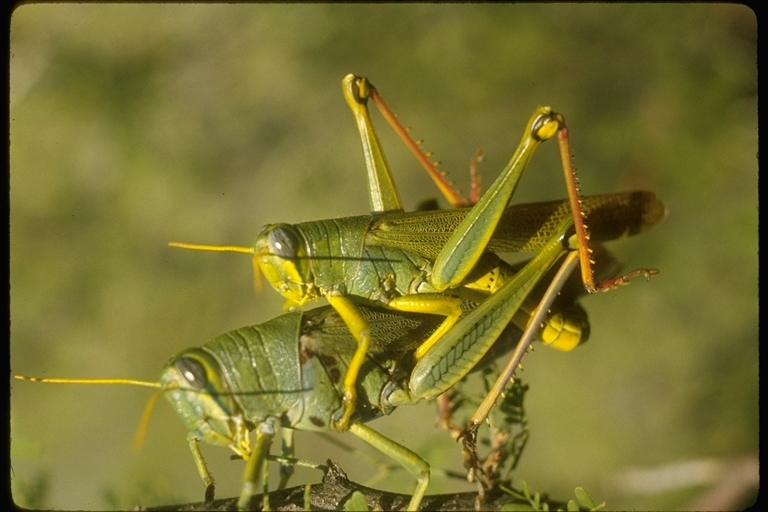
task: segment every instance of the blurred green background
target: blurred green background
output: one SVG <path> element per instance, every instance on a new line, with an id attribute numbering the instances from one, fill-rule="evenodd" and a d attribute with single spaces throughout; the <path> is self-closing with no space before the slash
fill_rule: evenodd
<path id="1" fill-rule="evenodd" d="M 10 62 L 11 352 L 13 373 L 40 376 L 155 378 L 170 355 L 231 329 L 279 315 L 282 301 L 271 289 L 255 296 L 249 259 L 242 255 L 188 252 L 166 247 L 168 241 L 248 245 L 263 224 L 364 214 L 368 208 L 363 160 L 356 128 L 340 89 L 340 79 L 349 72 L 368 76 L 399 116 L 466 191 L 470 157 L 481 147 L 487 157 L 479 169 L 487 186 L 508 160 L 533 109 L 544 103 L 565 114 L 584 194 L 651 188 L 665 200 L 670 214 L 662 226 L 642 236 L 610 245 L 627 269 L 645 265 L 662 269 L 655 279 L 583 300 L 592 324 L 592 341 L 568 355 L 541 348 L 526 357 L 523 377 L 531 387 L 527 404 L 532 435 L 516 475 L 536 489 L 566 500 L 578 484 L 614 509 L 688 509 L 710 490 L 712 482 L 666 490 L 660 483 L 643 492 L 619 484 L 630 468 L 655 468 L 701 460 L 725 463 L 758 454 L 758 310 L 756 17 L 740 5 L 434 5 L 39 5 L 24 5 L 12 13 Z M 134 453 L 129 446 L 149 391 L 140 388 L 39 385 L 13 381 L 11 400 L 11 484 L 17 503 L 33 507 L 98 509 L 202 500 L 203 489 L 187 447 L 184 427 L 164 401 L 156 408 L 143 450 Z M 433 426 L 434 405 L 423 404 L 371 424 L 424 456 L 435 468 L 462 468 L 458 448 Z M 406 205 L 437 195 L 432 184 L 379 116 L 374 118 Z M 565 197 L 555 143 L 540 148 L 515 197 L 516 203 Z M 372 465 L 306 432 L 298 438 L 298 455 L 318 462 L 330 457 L 361 482 L 376 472 Z M 222 497 L 237 495 L 242 462 L 230 462 L 227 449 L 204 447 Z M 413 478 L 397 473 L 380 486 L 410 493 Z M 435 476 L 429 492 L 473 487 Z M 319 474 L 303 470 L 296 481 L 319 481 Z"/>

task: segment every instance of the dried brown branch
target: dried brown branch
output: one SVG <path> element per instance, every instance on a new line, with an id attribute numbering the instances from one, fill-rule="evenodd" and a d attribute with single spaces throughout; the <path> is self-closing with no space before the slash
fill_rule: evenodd
<path id="1" fill-rule="evenodd" d="M 411 495 L 391 493 L 365 487 L 351 481 L 336 463 L 328 461 L 328 465 L 321 483 L 311 485 L 309 497 L 309 509 L 321 511 L 342 510 L 354 491 L 358 491 L 363 494 L 370 510 L 404 510 L 407 506 Z M 477 493 L 467 492 L 461 493 L 425 496 L 419 509 L 449 512 L 469 510 L 475 510 Z M 305 485 L 269 493 L 269 503 L 272 510 L 279 511 L 305 511 Z M 175 505 L 146 509 L 156 511 L 167 511 L 171 510 L 186 511 L 226 511 L 237 510 L 237 498 L 228 498 L 206 503 L 197 503 L 182 505 Z M 497 511 L 506 504 L 517 503 L 528 503 L 500 491 L 487 494 L 481 506 L 482 510 Z M 252 510 L 262 510 L 263 503 L 262 494 L 254 497 L 251 502 Z M 549 509 L 565 508 L 565 504 L 549 501 Z"/>

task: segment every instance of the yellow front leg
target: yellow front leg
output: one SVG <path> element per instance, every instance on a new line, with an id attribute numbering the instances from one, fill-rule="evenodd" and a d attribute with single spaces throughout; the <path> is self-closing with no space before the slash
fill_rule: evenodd
<path id="1" fill-rule="evenodd" d="M 335 428 L 339 431 L 344 431 L 348 429 L 357 399 L 357 392 L 356 387 L 360 370 L 365 361 L 365 357 L 369 350 L 371 341 L 370 326 L 350 299 L 341 295 L 331 295 L 326 298 L 330 304 L 339 314 L 358 344 L 354 354 L 349 364 L 343 383 L 343 410 L 342 415 L 335 423 Z M 394 299 L 388 304 L 389 308 L 405 312 L 424 313 L 445 316 L 445 320 L 416 351 L 415 356 L 417 360 L 427 353 L 432 346 L 446 333 L 453 327 L 462 315 L 461 299 L 437 294 L 420 294 L 399 297 Z"/>
<path id="2" fill-rule="evenodd" d="M 360 369 L 364 363 L 370 345 L 371 333 L 369 324 L 360 313 L 352 301 L 341 295 L 331 295 L 326 297 L 330 304 L 339 314 L 358 344 L 355 352 L 349 364 L 343 383 L 343 412 L 341 417 L 335 421 L 335 428 L 339 431 L 346 431 L 349 427 L 349 422 L 355 407 L 357 396 L 356 385 Z"/>
<path id="3" fill-rule="evenodd" d="M 418 360 L 425 355 L 436 342 L 456 324 L 462 314 L 461 299 L 437 294 L 417 294 L 398 297 L 389 302 L 388 307 L 399 311 L 417 313 L 425 313 L 445 316 L 446 318 L 430 336 L 426 341 L 419 346 L 414 355 L 415 359 Z"/>

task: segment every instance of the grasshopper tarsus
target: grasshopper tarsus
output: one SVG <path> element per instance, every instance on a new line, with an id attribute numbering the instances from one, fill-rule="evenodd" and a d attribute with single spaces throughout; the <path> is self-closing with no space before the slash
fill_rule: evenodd
<path id="1" fill-rule="evenodd" d="M 338 418 L 334 420 L 334 429 L 340 432 L 344 432 L 348 430 L 352 413 L 353 413 L 354 409 L 353 405 L 356 400 L 356 396 L 349 392 L 349 390 L 344 390 L 342 402 L 343 408 Z"/>
<path id="2" fill-rule="evenodd" d="M 629 283 L 630 279 L 640 276 L 645 277 L 646 280 L 650 280 L 654 276 L 659 274 L 659 270 L 651 268 L 639 268 L 618 277 L 597 283 L 591 289 L 587 288 L 589 293 L 602 292 L 610 291 L 620 286 L 623 286 Z"/>
<path id="3" fill-rule="evenodd" d="M 215 488 L 214 484 L 210 484 L 206 487 L 205 496 L 205 503 L 209 503 L 214 501 L 215 493 Z"/>

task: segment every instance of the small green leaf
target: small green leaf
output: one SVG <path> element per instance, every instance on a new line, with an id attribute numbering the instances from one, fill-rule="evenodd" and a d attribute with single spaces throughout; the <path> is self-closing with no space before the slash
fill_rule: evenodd
<path id="1" fill-rule="evenodd" d="M 532 501 L 529 488 L 528 487 L 527 483 L 524 479 L 521 483 L 523 494 L 528 501 Z"/>
<path id="2" fill-rule="evenodd" d="M 578 504 L 573 500 L 569 500 L 567 503 L 567 508 L 566 508 L 568 512 L 578 512 L 580 509 Z"/>
<path id="3" fill-rule="evenodd" d="M 502 506 L 501 510 L 505 512 L 531 512 L 534 510 L 530 504 L 524 503 L 509 503 Z"/>
<path id="4" fill-rule="evenodd" d="M 520 492 L 512 488 L 507 487 L 500 483 L 499 487 L 503 492 L 518 499 L 525 499 L 525 496 Z"/>
<path id="5" fill-rule="evenodd" d="M 348 512 L 368 512 L 369 510 L 367 503 L 363 494 L 359 491 L 354 491 L 349 499 L 345 502 L 344 510 Z"/>
<path id="6" fill-rule="evenodd" d="M 582 506 L 591 510 L 595 510 L 596 506 L 592 498 L 583 487 L 576 487 L 574 492 L 577 500 Z"/>

